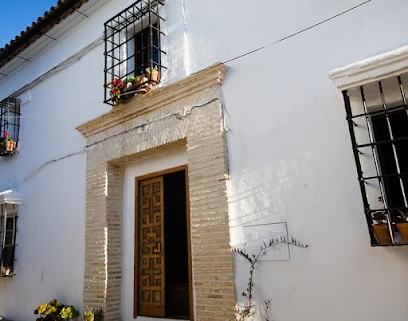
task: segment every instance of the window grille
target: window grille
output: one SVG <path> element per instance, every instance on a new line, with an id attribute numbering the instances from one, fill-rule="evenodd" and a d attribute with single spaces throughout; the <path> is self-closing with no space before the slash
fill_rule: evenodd
<path id="1" fill-rule="evenodd" d="M 372 245 L 394 245 L 407 244 L 408 240 L 402 236 L 402 229 L 396 223 L 407 222 L 408 212 L 408 110 L 406 95 L 408 85 L 408 76 L 404 75 L 393 77 L 344 91 L 343 94 L 353 150 L 362 197 Z M 375 223 L 385 222 L 386 230 L 390 239 L 389 244 L 378 239 L 375 229 Z"/>
<path id="2" fill-rule="evenodd" d="M 7 98 L 0 102 L 0 156 L 8 156 L 13 154 L 17 151 L 19 138 L 20 120 L 20 100 L 13 98 Z"/>
<path id="3" fill-rule="evenodd" d="M 161 38 L 164 34 L 160 29 L 160 23 L 165 20 L 160 16 L 159 11 L 160 6 L 164 4 L 164 0 L 139 0 L 115 16 L 105 23 L 105 90 L 104 103 L 113 104 L 116 102 L 111 95 L 111 87 L 107 85 L 117 80 L 123 80 L 126 78 L 139 76 L 143 74 L 148 78 L 144 83 L 154 84 L 158 83 L 160 79 L 153 79 L 151 75 L 146 75 L 147 68 L 151 70 L 156 69 L 160 72 L 166 68 L 162 63 L 162 57 L 165 53 L 162 49 L 161 42 Z M 120 95 L 125 95 L 124 88 L 120 87 Z M 136 93 L 135 91 L 125 93 L 129 95 Z"/>

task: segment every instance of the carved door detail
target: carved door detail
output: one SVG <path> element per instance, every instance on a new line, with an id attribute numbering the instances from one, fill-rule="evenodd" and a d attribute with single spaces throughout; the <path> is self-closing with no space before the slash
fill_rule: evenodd
<path id="1" fill-rule="evenodd" d="M 146 180 L 140 182 L 139 187 L 139 258 L 138 262 L 139 268 L 139 293 L 138 297 L 139 309 L 140 314 L 159 317 L 165 317 L 165 289 L 164 242 L 163 177 L 158 177 Z"/>

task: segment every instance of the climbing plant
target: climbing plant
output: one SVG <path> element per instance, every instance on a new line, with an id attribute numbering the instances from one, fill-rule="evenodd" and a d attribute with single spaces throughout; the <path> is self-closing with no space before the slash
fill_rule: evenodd
<path id="1" fill-rule="evenodd" d="M 264 251 L 276 245 L 281 244 L 286 244 L 303 248 L 307 248 L 309 246 L 298 242 L 293 236 L 289 241 L 284 237 L 279 237 L 281 238 L 271 239 L 267 242 L 263 242 L 260 246 L 259 251 L 256 253 L 250 254 L 238 248 L 233 248 L 232 251 L 238 254 L 244 258 L 249 264 L 249 275 L 247 285 L 245 290 L 241 293 L 245 300 L 244 304 L 237 307 L 235 311 L 237 321 L 245 321 L 250 319 L 255 313 L 255 303 L 253 302 L 254 282 L 254 273 L 256 266 L 259 261 L 260 256 L 263 255 Z M 264 300 L 265 321 L 270 321 L 270 316 L 271 300 Z"/>

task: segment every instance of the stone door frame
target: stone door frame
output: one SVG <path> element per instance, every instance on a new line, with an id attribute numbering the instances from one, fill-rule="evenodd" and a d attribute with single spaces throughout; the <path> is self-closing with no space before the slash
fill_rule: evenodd
<path id="1" fill-rule="evenodd" d="M 230 238 L 226 180 L 228 176 L 228 164 L 222 100 L 220 96 L 220 86 L 227 73 L 227 66 L 218 63 L 179 81 L 153 90 L 149 94 L 136 96 L 128 102 L 113 107 L 111 111 L 77 127 L 83 136 L 87 138 L 86 155 L 86 188 L 85 255 L 83 305 L 92 308 L 102 308 L 105 320 L 121 320 L 121 275 L 122 255 L 121 251 L 122 227 L 121 223 L 122 209 L 122 183 L 124 166 L 135 160 L 182 148 L 187 150 L 191 237 L 193 295 L 195 320 L 217 320 L 222 321 L 234 319 L 235 298 L 233 272 L 233 261 L 230 245 Z"/>

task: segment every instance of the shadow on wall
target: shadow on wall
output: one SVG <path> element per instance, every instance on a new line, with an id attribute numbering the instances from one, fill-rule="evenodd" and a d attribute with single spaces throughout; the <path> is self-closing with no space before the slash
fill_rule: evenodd
<path id="1" fill-rule="evenodd" d="M 232 177 L 230 181 L 230 197 L 229 197 L 231 237 L 233 246 L 238 246 L 248 242 L 244 238 L 245 233 L 244 229 L 249 226 L 253 226 L 263 224 L 287 223 L 289 231 L 291 227 L 291 215 L 294 207 L 299 206 L 304 200 L 311 199 L 310 191 L 306 186 L 307 178 L 303 177 L 305 169 L 302 169 L 305 165 L 311 167 L 307 170 L 314 172 L 310 164 L 310 157 L 306 156 L 293 157 L 281 160 L 272 165 L 266 165 L 259 168 L 246 171 L 240 176 Z"/>

